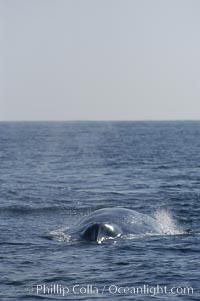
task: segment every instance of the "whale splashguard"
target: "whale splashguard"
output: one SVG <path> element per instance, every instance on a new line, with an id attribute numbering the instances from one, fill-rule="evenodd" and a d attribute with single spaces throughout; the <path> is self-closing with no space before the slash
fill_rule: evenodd
<path id="1" fill-rule="evenodd" d="M 103 240 L 108 239 L 116 238 L 121 236 L 122 232 L 122 231 L 118 226 L 114 224 L 104 223 L 96 222 L 98 223 L 94 223 L 90 226 L 85 229 L 80 235 L 84 240 L 91 241 L 96 241 L 97 243 L 101 243 Z"/>

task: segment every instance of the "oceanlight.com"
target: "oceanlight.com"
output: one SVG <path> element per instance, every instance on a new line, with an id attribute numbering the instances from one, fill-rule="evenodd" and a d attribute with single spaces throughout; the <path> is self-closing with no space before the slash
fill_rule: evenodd
<path id="1" fill-rule="evenodd" d="M 100 287 L 95 285 L 89 284 L 81 285 L 83 284 L 75 284 L 71 286 L 67 286 L 58 284 L 47 285 L 45 284 L 41 284 L 35 286 L 31 288 L 31 292 L 33 292 L 39 295 L 57 295 L 61 296 L 74 295 L 98 295 L 102 294 L 119 295 L 147 295 L 151 296 L 162 295 L 167 295 L 171 296 L 178 295 L 193 295 L 194 291 L 192 287 L 185 287 L 175 286 L 171 287 L 158 284 L 154 286 L 145 284 L 140 286 L 122 286 L 117 284 L 105 285 Z"/>

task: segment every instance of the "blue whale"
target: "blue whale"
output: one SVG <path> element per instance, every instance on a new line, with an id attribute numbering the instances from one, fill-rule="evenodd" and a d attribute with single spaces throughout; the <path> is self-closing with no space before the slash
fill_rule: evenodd
<path id="1" fill-rule="evenodd" d="M 158 222 L 154 218 L 149 216 L 145 214 L 140 213 L 134 210 L 116 207 L 117 208 L 109 208 L 101 209 L 97 210 L 86 216 L 76 225 L 72 227 L 67 229 L 67 233 L 72 239 L 79 240 L 91 241 L 95 242 L 100 243 L 105 240 L 110 239 L 121 237 L 127 235 L 161 234 L 162 230 Z"/>

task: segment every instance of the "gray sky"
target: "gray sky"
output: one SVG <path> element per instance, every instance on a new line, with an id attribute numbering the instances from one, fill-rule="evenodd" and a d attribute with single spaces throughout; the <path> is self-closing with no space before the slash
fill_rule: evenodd
<path id="1" fill-rule="evenodd" d="M 176 119 L 200 119 L 200 0 L 194 0 L 19 0 L 0 0 L 0 120 L 101 120 L 107 119 L 111 120 Z"/>

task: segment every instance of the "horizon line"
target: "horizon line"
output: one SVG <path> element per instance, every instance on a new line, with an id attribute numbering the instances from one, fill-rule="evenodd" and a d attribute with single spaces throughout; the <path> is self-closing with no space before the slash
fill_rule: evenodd
<path id="1" fill-rule="evenodd" d="M 11 120 L 7 119 L 9 120 L 0 120 L 1 123 L 6 122 L 185 122 L 200 121 L 200 119 L 62 119 L 64 120 L 50 119 L 38 120 L 32 119 L 28 120 L 24 119 L 16 120 Z"/>

